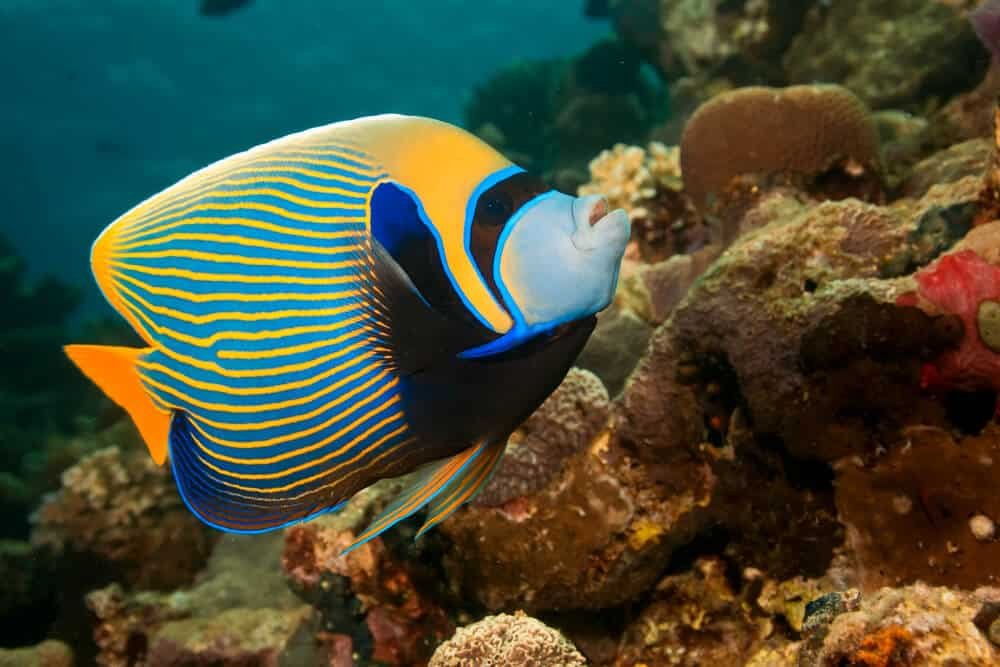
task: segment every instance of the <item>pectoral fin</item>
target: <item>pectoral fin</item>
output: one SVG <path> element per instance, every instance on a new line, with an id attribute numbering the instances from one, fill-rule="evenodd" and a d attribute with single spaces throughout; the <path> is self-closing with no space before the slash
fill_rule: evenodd
<path id="1" fill-rule="evenodd" d="M 476 491 L 484 485 L 502 454 L 505 443 L 490 445 L 483 444 L 471 447 L 455 456 L 426 466 L 400 494 L 357 538 L 343 553 L 348 552 L 370 540 L 429 504 L 430 516 L 419 532 L 418 536 L 444 519 L 463 503 L 472 498 Z"/>
<path id="2" fill-rule="evenodd" d="M 135 365 L 137 359 L 149 349 L 86 345 L 69 345 L 64 348 L 67 355 L 91 381 L 95 383 L 111 400 L 126 410 L 142 436 L 154 461 L 160 466 L 165 462 L 170 429 L 171 413 L 157 406 L 141 383 Z"/>

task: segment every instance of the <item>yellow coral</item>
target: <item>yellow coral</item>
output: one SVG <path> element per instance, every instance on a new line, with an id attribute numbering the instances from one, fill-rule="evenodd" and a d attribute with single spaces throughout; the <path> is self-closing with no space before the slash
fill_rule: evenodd
<path id="1" fill-rule="evenodd" d="M 638 521 L 631 529 L 628 541 L 629 545 L 633 550 L 638 551 L 651 541 L 658 539 L 665 531 L 662 526 L 651 521 L 643 519 Z"/>
<path id="2" fill-rule="evenodd" d="M 633 221 L 645 219 L 649 214 L 647 204 L 656 197 L 659 192 L 666 189 L 678 192 L 683 188 L 679 164 L 679 149 L 675 146 L 667 146 L 658 142 L 652 142 L 645 148 L 617 143 L 612 149 L 601 152 L 589 165 L 591 181 L 579 187 L 579 195 L 602 194 L 607 197 L 612 208 L 624 208 Z"/>

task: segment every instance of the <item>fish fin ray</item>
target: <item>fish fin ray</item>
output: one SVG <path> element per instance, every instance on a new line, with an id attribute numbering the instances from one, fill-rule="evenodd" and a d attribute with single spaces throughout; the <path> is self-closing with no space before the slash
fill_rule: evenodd
<path id="1" fill-rule="evenodd" d="M 252 534 L 268 532 L 309 520 L 323 514 L 339 510 L 347 501 L 332 502 L 316 495 L 291 498 L 279 496 L 268 498 L 262 493 L 234 490 L 215 476 L 200 459 L 191 425 L 184 413 L 176 412 L 170 428 L 170 457 L 177 488 L 186 506 L 202 522 L 216 529 L 231 533 Z"/>
<path id="2" fill-rule="evenodd" d="M 160 466 L 166 461 L 171 418 L 171 413 L 156 405 L 141 381 L 136 366 L 136 361 L 150 349 L 89 345 L 69 345 L 64 347 L 64 351 L 77 367 L 113 401 L 126 411 L 139 431 L 153 459 Z"/>
<path id="3" fill-rule="evenodd" d="M 484 446 L 482 453 L 459 473 L 450 478 L 446 486 L 428 505 L 428 514 L 424 524 L 414 537 L 418 538 L 446 519 L 462 505 L 472 500 L 488 483 L 494 474 L 506 448 L 506 440 Z"/>
<path id="4" fill-rule="evenodd" d="M 462 476 L 464 470 L 471 466 L 484 451 L 484 446 L 473 446 L 449 458 L 425 466 L 396 498 L 356 537 L 355 541 L 341 553 L 345 554 L 367 542 L 418 511 L 448 487 L 451 481 Z"/>

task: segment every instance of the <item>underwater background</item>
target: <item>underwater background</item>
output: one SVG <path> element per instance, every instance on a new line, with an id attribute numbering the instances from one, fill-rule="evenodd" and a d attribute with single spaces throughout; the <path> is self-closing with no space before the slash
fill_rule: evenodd
<path id="1" fill-rule="evenodd" d="M 863 666 L 1000 664 L 1000 423 L 1000 131 L 1000 3 L 990 0 L 446 0 L 363 2 L 290 0 L 0 0 L 0 148 L 2 152 L 0 261 L 0 665 L 330 665 Z M 141 344 L 101 298 L 87 263 L 91 243 L 106 225 L 138 202 L 216 159 L 296 130 L 383 111 L 425 115 L 462 126 L 565 193 L 605 195 L 633 224 L 615 297 L 565 381 L 513 435 L 495 477 L 476 499 L 418 541 L 410 520 L 344 556 L 340 553 L 399 488 L 391 479 L 364 491 L 337 513 L 264 536 L 223 535 L 196 521 L 179 497 L 168 467 L 154 465 L 128 417 L 73 368 L 60 349 L 65 343 Z"/>

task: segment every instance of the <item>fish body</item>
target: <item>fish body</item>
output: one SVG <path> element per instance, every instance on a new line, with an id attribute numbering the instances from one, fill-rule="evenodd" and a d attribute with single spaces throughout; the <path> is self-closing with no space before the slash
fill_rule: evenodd
<path id="1" fill-rule="evenodd" d="M 608 212 L 603 197 L 574 198 L 551 190 L 478 139 L 453 126 L 426 118 L 386 115 L 346 121 L 285 137 L 215 163 L 143 202 L 107 227 L 92 246 L 91 265 L 102 293 L 148 344 L 144 349 L 67 346 L 69 357 L 133 418 L 157 464 L 170 461 L 180 493 L 194 514 L 219 530 L 248 533 L 273 530 L 334 509 L 376 480 L 421 470 L 412 483 L 358 539 L 357 545 L 428 505 L 426 529 L 440 522 L 484 485 L 502 454 L 508 435 L 549 395 L 568 370 L 593 328 L 595 313 L 610 303 L 629 230 L 624 211 Z"/>

